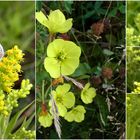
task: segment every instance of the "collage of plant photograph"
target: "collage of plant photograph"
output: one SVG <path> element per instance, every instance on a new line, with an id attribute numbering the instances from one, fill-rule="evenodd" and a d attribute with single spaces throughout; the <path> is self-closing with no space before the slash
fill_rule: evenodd
<path id="1" fill-rule="evenodd" d="M 140 1 L 128 1 L 124 0 L 120 1 L 63 1 L 45 1 L 41 0 L 37 1 L 32 0 L 30 1 L 0 1 L 0 139 L 140 139 L 140 112 L 139 108 L 140 102 L 140 49 Z"/>

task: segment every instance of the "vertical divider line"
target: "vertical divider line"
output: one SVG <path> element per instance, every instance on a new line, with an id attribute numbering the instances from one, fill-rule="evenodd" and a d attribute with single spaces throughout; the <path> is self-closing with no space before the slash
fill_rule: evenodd
<path id="1" fill-rule="evenodd" d="M 125 2 L 125 139 L 127 139 L 127 98 L 126 100 L 127 96 L 127 0 Z"/>
<path id="2" fill-rule="evenodd" d="M 37 118 L 36 115 L 37 117 L 36 108 L 36 21 L 35 17 L 36 9 L 36 0 L 34 2 L 34 27 L 35 25 L 34 30 L 35 40 L 34 44 L 35 42 L 35 60 L 34 58 L 35 61 L 35 140 L 37 136 L 36 135 L 37 135 L 36 133 L 37 131 L 36 130 L 37 126 L 36 128 L 37 120 L 36 122 Z"/>

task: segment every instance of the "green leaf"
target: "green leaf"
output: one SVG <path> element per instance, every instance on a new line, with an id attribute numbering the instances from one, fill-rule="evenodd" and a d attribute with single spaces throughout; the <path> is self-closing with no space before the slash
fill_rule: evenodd
<path id="1" fill-rule="evenodd" d="M 92 73 L 97 74 L 95 75 L 100 76 L 102 71 L 102 68 L 98 66 L 92 68 Z"/>
<path id="2" fill-rule="evenodd" d="M 115 17 L 117 12 L 117 9 L 115 8 L 109 12 L 108 17 Z"/>
<path id="3" fill-rule="evenodd" d="M 34 101 L 25 107 L 20 111 L 15 114 L 9 122 L 8 126 L 5 133 L 5 138 L 8 138 L 11 132 L 13 131 L 17 121 L 23 112 L 28 108 L 34 103 Z"/>
<path id="4" fill-rule="evenodd" d="M 94 6 L 95 10 L 99 12 L 99 10 L 103 2 L 104 1 L 96 1 Z"/>
<path id="5" fill-rule="evenodd" d="M 104 49 L 103 52 L 105 55 L 110 56 L 114 54 L 115 53 L 107 49 Z"/>
<path id="6" fill-rule="evenodd" d="M 91 74 L 91 69 L 88 63 L 80 63 L 79 67 L 78 67 L 74 73 L 75 74 L 70 75 L 73 77 L 77 77 L 82 76 L 86 74 Z"/>
<path id="7" fill-rule="evenodd" d="M 123 14 L 125 13 L 125 6 L 124 5 L 120 5 L 119 7 L 119 11 Z"/>
<path id="8" fill-rule="evenodd" d="M 66 10 L 70 15 L 72 11 L 72 7 L 73 1 L 64 1 L 63 4 L 64 2 L 64 6 Z"/>
<path id="9" fill-rule="evenodd" d="M 108 122 L 108 118 L 107 117 L 109 114 L 108 107 L 106 101 L 106 100 L 103 96 L 99 95 L 96 95 L 95 100 L 96 104 L 97 103 L 99 109 L 100 119 L 101 123 L 102 121 L 103 126 L 106 126 Z"/>
<path id="10" fill-rule="evenodd" d="M 14 133 L 14 135 L 18 135 L 18 132 L 19 134 L 23 127 L 26 129 L 29 127 L 35 115 L 35 113 L 33 113 L 29 118 L 27 121 L 27 117 L 25 117 L 23 122 L 19 129 Z"/>
<path id="11" fill-rule="evenodd" d="M 36 10 L 39 11 L 41 10 L 42 6 L 42 2 L 40 1 L 36 1 Z"/>

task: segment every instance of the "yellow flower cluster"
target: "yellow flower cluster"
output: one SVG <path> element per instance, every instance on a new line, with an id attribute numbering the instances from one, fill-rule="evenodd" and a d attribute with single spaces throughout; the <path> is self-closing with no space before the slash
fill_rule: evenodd
<path id="1" fill-rule="evenodd" d="M 8 93 L 11 92 L 12 87 L 14 86 L 14 82 L 18 80 L 19 78 L 19 77 L 18 73 L 21 72 L 21 67 L 20 62 L 23 61 L 23 57 L 24 55 L 20 49 L 16 46 L 14 46 L 14 47 L 6 52 L 6 56 L 2 58 L 2 60 L 0 62 L 0 90 L 2 90 Z"/>
<path id="2" fill-rule="evenodd" d="M 23 57 L 24 55 L 20 49 L 16 46 L 14 46 L 14 47 L 6 52 L 6 56 L 2 58 L 2 59 L 0 62 L 0 114 L 2 114 L 6 116 L 8 116 L 11 112 L 13 108 L 18 106 L 18 100 L 19 98 L 23 98 L 27 97 L 27 95 L 31 92 L 29 92 L 32 86 L 29 81 L 27 78 L 27 80 L 23 80 L 21 84 L 21 88 L 19 89 L 12 89 L 14 85 L 14 82 L 18 80 L 19 78 L 19 72 L 21 72 L 21 67 L 20 62 L 24 61 L 23 60 Z M 9 94 L 6 94 L 7 93 Z"/>
<path id="3" fill-rule="evenodd" d="M 134 94 L 140 94 L 140 82 L 134 82 L 134 86 L 135 86 L 134 90 L 131 92 Z"/>
<path id="4" fill-rule="evenodd" d="M 5 93 L 1 94 L 0 95 L 0 104 L 4 105 L 0 107 L 0 113 L 4 114 L 6 116 L 11 112 L 14 107 L 18 107 L 18 100 L 19 98 L 23 98 L 27 97 L 28 93 L 29 94 L 31 93 L 29 92 L 32 86 L 32 83 L 31 85 L 28 79 L 27 80 L 23 80 L 21 84 L 21 88 L 18 90 L 12 89 L 10 93 L 6 95 L 3 94 Z M 4 98 L 5 96 L 5 100 Z"/>
<path id="5" fill-rule="evenodd" d="M 35 139 L 35 131 L 30 130 L 26 130 L 24 126 L 18 133 L 18 134 L 13 135 L 12 138 L 13 139 L 24 139 L 22 138 L 27 139 Z"/>

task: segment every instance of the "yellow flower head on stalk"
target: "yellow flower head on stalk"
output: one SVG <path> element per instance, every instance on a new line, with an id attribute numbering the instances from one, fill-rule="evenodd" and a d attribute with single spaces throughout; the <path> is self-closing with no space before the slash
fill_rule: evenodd
<path id="1" fill-rule="evenodd" d="M 62 75 L 69 75 L 73 73 L 78 66 L 79 64 L 79 59 L 81 52 L 81 50 L 79 46 L 78 46 L 74 43 L 70 41 L 66 41 L 62 39 L 56 39 L 48 45 L 47 52 L 47 56 L 44 61 L 44 65 L 46 70 L 52 76 L 50 77 L 56 78 L 60 77 Z"/>
<path id="2" fill-rule="evenodd" d="M 56 103 L 58 109 L 59 115 L 64 117 L 67 111 L 67 108 L 70 108 L 74 106 L 75 102 L 75 97 L 73 93 L 71 92 L 69 92 L 69 91 L 71 87 L 69 84 L 62 84 L 64 85 L 59 85 L 54 92 L 53 90 L 52 92 L 53 96 Z M 49 102 L 50 107 L 51 106 L 51 102 Z"/>
<path id="3" fill-rule="evenodd" d="M 88 82 L 83 89 L 81 93 L 81 97 L 82 101 L 86 104 L 88 104 L 92 102 L 94 97 L 96 96 L 96 92 L 95 88 L 91 87 L 90 88 L 90 84 Z"/>
<path id="4" fill-rule="evenodd" d="M 52 125 L 53 118 L 50 113 L 46 112 L 48 113 L 39 115 L 39 117 L 38 121 L 40 122 L 41 126 L 46 127 L 44 128 L 49 127 Z"/>
<path id="5" fill-rule="evenodd" d="M 72 18 L 71 18 L 67 20 L 66 19 L 63 13 L 59 10 L 53 10 L 55 11 L 51 11 L 49 15 L 47 17 L 44 15 L 42 11 L 38 12 L 36 12 L 36 18 L 38 21 L 39 22 L 50 30 L 48 31 L 53 34 L 53 33 L 57 33 L 57 32 L 61 33 L 65 33 L 69 31 L 71 29 L 72 25 Z"/>
<path id="6" fill-rule="evenodd" d="M 84 115 L 86 112 L 85 108 L 81 105 L 79 105 L 77 106 L 70 111 L 66 113 L 65 117 L 64 115 L 65 120 L 67 120 L 69 122 L 75 121 L 76 122 L 82 122 L 84 119 Z"/>
<path id="7" fill-rule="evenodd" d="M 51 126 L 53 122 L 53 118 L 51 114 L 47 111 L 46 106 L 45 104 L 42 104 L 41 110 L 42 109 L 40 114 L 39 115 L 38 121 L 40 122 L 41 126 L 46 127 L 44 128 L 49 127 Z"/>
<path id="8" fill-rule="evenodd" d="M 18 80 L 19 78 L 19 77 L 18 73 L 21 72 L 21 67 L 20 62 L 23 61 L 23 57 L 24 55 L 20 49 L 16 46 L 14 46 L 14 47 L 6 52 L 6 56 L 2 58 L 2 60 L 0 62 L 0 89 L 8 93 L 9 93 L 14 85 L 14 82 Z"/>

